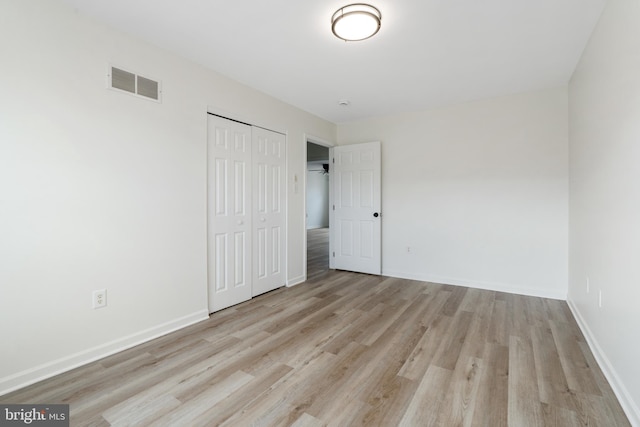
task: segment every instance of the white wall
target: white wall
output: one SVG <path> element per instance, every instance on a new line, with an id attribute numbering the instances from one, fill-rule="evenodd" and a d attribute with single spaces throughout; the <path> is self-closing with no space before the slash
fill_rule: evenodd
<path id="1" fill-rule="evenodd" d="M 554 89 L 414 113 L 410 113 L 338 125 L 338 142 L 342 144 L 381 140 L 382 152 L 383 274 L 565 299 L 567 290 L 568 189 L 567 164 L 567 89 Z"/>
<path id="2" fill-rule="evenodd" d="M 633 0 L 610 0 L 571 80 L 570 87 L 570 269 L 569 302 L 584 331 L 628 414 L 636 425 L 640 426 L 640 311 L 637 306 L 640 299 L 640 12 L 640 2 Z M 600 290 L 602 294 L 602 308 L 597 304 Z M 587 293 L 587 276 L 590 288 Z"/>
<path id="3" fill-rule="evenodd" d="M 322 162 L 307 163 L 307 177 L 306 182 L 307 196 L 306 194 L 307 202 L 306 206 L 307 216 L 307 229 L 325 228 L 329 227 L 329 175 L 317 171 L 323 169 Z M 328 163 L 327 159 L 324 163 Z"/>
<path id="4" fill-rule="evenodd" d="M 207 317 L 206 223 L 206 109 L 224 110 L 260 125 L 287 132 L 288 182 L 288 282 L 303 279 L 304 191 L 295 191 L 294 177 L 303 178 L 305 133 L 334 142 L 336 126 L 157 48 L 110 29 L 80 15 L 58 0 L 2 1 L 0 5 L 0 53 L 3 62 L 0 85 L 0 334 L 3 343 L 0 353 L 0 393 Z M 106 89 L 107 64 L 111 63 L 163 81 L 163 103 L 156 103 Z M 90 308 L 93 289 L 107 288 L 108 307 L 98 310 Z"/>

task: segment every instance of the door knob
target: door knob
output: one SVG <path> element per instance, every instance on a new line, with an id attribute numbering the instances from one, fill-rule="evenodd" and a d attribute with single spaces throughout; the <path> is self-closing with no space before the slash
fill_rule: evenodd
<path id="1" fill-rule="evenodd" d="M 376 212 L 372 215 L 376 218 L 380 215 L 378 214 L 380 213 Z"/>
<path id="2" fill-rule="evenodd" d="M 237 223 L 239 225 L 243 225 L 243 221 L 242 220 L 238 220 Z"/>
<path id="3" fill-rule="evenodd" d="M 267 220 L 265 218 L 261 218 L 260 220 L 261 222 L 265 222 Z"/>

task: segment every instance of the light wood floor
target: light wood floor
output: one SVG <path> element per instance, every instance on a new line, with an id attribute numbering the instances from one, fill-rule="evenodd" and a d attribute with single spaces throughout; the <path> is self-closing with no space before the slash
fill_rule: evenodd
<path id="1" fill-rule="evenodd" d="M 329 270 L 329 228 L 320 228 L 316 229 L 307 230 L 307 278 L 310 280 L 316 278 Z"/>
<path id="2" fill-rule="evenodd" d="M 0 398 L 2 403 L 70 403 L 72 426 L 132 425 L 207 426 L 291 425 L 442 426 L 472 425 L 485 426 L 628 426 L 628 422 L 586 344 L 566 304 L 560 301 L 329 270 L 322 276 L 292 288 L 282 288 L 212 315 L 209 320 Z"/>

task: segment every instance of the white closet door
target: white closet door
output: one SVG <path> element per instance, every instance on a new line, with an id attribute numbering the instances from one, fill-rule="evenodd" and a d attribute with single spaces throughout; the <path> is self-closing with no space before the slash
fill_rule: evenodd
<path id="1" fill-rule="evenodd" d="M 251 193 L 252 178 L 251 147 L 251 127 L 246 125 L 208 114 L 208 271 L 209 311 L 213 312 L 236 304 L 251 298 L 252 224 Z"/>
<path id="2" fill-rule="evenodd" d="M 258 295 L 285 285 L 286 206 L 285 147 L 285 135 L 263 129 L 254 127 L 252 135 L 254 180 L 253 191 L 254 226 L 253 233 L 253 296 Z"/>
<path id="3" fill-rule="evenodd" d="M 379 275 L 381 274 L 381 151 L 379 142 L 340 146 L 333 149 L 334 160 L 332 174 L 334 193 L 333 221 L 331 226 L 333 254 L 332 268 Z"/>

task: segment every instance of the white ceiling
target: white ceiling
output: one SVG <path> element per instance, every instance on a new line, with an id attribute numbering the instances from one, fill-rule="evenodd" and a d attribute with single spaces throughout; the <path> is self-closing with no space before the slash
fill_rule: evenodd
<path id="1" fill-rule="evenodd" d="M 81 12 L 201 64 L 245 84 L 335 123 L 345 122 L 369 117 L 430 108 L 531 90 L 560 86 L 567 83 L 607 0 L 370 0 L 382 13 L 381 31 L 369 40 L 347 43 L 333 36 L 330 29 L 330 19 L 335 10 L 351 2 L 334 0 L 191 0 L 169 1 L 147 0 L 66 0 Z M 347 99 L 352 103 L 349 107 L 338 106 L 338 100 Z"/>

